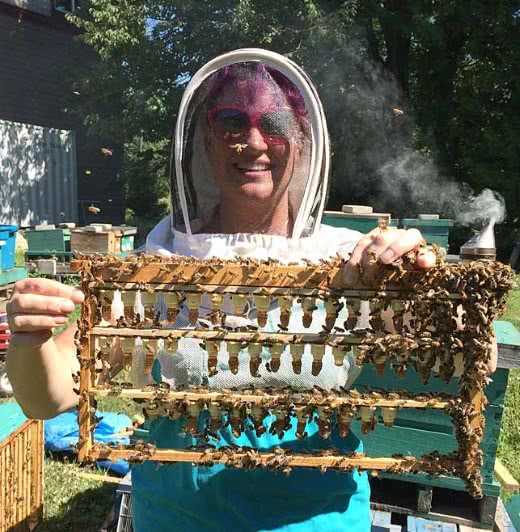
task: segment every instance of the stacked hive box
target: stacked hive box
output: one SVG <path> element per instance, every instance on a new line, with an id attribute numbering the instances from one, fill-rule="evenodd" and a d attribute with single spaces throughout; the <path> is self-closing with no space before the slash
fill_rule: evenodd
<path id="1" fill-rule="evenodd" d="M 458 506 L 465 505 L 461 510 L 467 520 L 486 526 L 493 525 L 494 512 L 500 492 L 500 487 L 493 475 L 509 371 L 511 368 L 520 367 L 520 335 L 511 323 L 495 321 L 495 329 L 499 348 L 498 367 L 486 389 L 487 406 L 485 412 L 486 426 L 481 446 L 484 451 L 484 459 L 482 471 L 484 500 L 478 502 L 458 499 L 465 489 L 464 485 L 458 478 L 429 478 L 423 475 L 401 475 L 381 474 L 390 482 L 373 481 L 373 499 L 385 505 L 403 505 L 405 489 L 411 493 L 409 507 L 421 508 L 424 513 L 437 508 L 436 493 L 439 500 L 445 499 L 448 492 Z M 402 453 L 423 454 L 433 441 L 442 452 L 453 451 L 452 426 L 450 418 L 438 411 L 401 410 L 396 418 L 395 427 L 390 430 L 384 428 L 376 434 L 372 432 L 363 438 L 364 446 L 368 453 L 380 455 L 392 448 Z M 419 376 L 412 372 L 400 380 L 386 367 L 382 376 L 377 376 L 371 366 L 365 366 L 355 385 L 362 391 L 380 386 L 386 389 L 399 388 L 410 393 L 418 392 L 422 387 Z M 400 221 L 404 228 L 417 228 L 422 232 L 428 243 L 448 248 L 449 229 L 454 222 L 433 216 L 422 219 L 404 219 Z M 322 222 L 329 225 L 367 232 L 372 229 L 373 219 L 367 218 L 363 225 L 349 214 L 327 211 Z M 434 393 L 454 393 L 458 384 L 456 378 L 448 384 L 436 378 L 429 385 L 429 390 Z M 430 491 L 426 506 L 420 502 L 423 490 Z M 404 482 L 395 487 L 389 479 L 397 479 Z M 392 499 L 392 492 L 401 494 Z M 367 215 L 359 214 L 361 218 Z"/>
<path id="2" fill-rule="evenodd" d="M 0 225 L 0 298 L 8 296 L 14 282 L 27 276 L 27 270 L 23 267 L 16 267 L 15 263 L 16 245 L 15 247 L 16 235 L 18 230 L 18 226 L 12 225 Z"/>
<path id="3" fill-rule="evenodd" d="M 27 420 L 16 403 L 7 403 L 0 405 L 0 532 L 26 532 L 34 529 L 41 520 L 43 515 L 43 451 L 44 447 L 43 428 L 43 421 Z"/>

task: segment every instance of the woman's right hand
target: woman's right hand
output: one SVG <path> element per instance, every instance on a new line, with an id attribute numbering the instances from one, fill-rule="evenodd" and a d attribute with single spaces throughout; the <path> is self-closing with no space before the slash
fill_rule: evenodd
<path id="1" fill-rule="evenodd" d="M 61 326 L 67 322 L 69 314 L 74 310 L 76 304 L 80 304 L 85 297 L 79 289 L 49 279 L 39 278 L 27 278 L 16 283 L 10 300 L 7 305 L 8 320 L 12 338 L 15 343 L 29 345 L 40 344 L 51 336 L 54 327 Z"/>

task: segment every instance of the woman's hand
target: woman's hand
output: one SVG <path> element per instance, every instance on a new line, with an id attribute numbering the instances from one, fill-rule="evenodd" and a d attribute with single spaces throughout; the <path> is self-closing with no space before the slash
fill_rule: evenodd
<path id="1" fill-rule="evenodd" d="M 344 269 L 344 278 L 347 285 L 352 286 L 371 279 L 382 264 L 390 264 L 410 251 L 417 250 L 417 265 L 421 268 L 428 269 L 433 267 L 436 263 L 436 257 L 432 250 L 422 247 L 425 243 L 421 233 L 416 229 L 399 229 L 391 227 L 382 229 L 378 227 L 367 234 L 360 240 L 354 249 L 349 260 Z"/>
<path id="2" fill-rule="evenodd" d="M 74 310 L 76 304 L 80 304 L 84 300 L 84 295 L 79 289 L 56 282 L 52 280 L 41 278 L 19 280 L 16 284 L 11 298 L 7 305 L 8 320 L 13 341 L 27 345 L 36 345 L 48 339 L 52 334 L 52 328 L 63 325 L 67 322 L 69 314 Z"/>
<path id="3" fill-rule="evenodd" d="M 7 372 L 17 400 L 26 415 L 33 418 L 48 419 L 77 405 L 78 397 L 74 390 L 73 374 L 77 369 L 76 350 L 74 344 L 75 325 L 71 325 L 55 341 L 52 336 L 53 328 L 65 324 L 75 305 L 81 303 L 84 297 L 80 290 L 48 279 L 26 279 L 16 283 L 12 297 L 7 306 L 9 326 L 12 334 L 7 355 Z"/>

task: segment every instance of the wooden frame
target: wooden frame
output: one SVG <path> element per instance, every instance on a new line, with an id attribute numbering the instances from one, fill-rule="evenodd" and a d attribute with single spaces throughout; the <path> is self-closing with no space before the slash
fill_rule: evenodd
<path id="1" fill-rule="evenodd" d="M 472 496 L 481 497 L 481 453 L 479 446 L 484 427 L 482 412 L 485 405 L 486 363 L 490 357 L 492 342 L 492 322 L 503 309 L 506 295 L 513 284 L 511 268 L 495 262 L 439 264 L 427 273 L 415 268 L 412 259 L 384 268 L 368 287 L 344 287 L 342 271 L 344 263 L 340 258 L 304 265 L 252 260 L 199 260 L 183 257 L 166 260 L 148 256 L 132 257 L 124 261 L 111 257 L 88 256 L 75 261 L 72 267 L 81 273 L 81 286 L 86 296 L 79 322 L 78 355 L 80 359 L 79 458 L 85 460 L 124 458 L 131 461 L 189 462 L 208 465 L 218 463 L 244 468 L 267 467 L 289 470 L 293 467 L 376 470 L 398 473 L 421 472 L 436 475 L 453 475 L 463 478 Z M 96 386 L 96 362 L 99 352 L 99 339 L 138 337 L 144 340 L 195 338 L 204 341 L 232 342 L 242 348 L 256 344 L 282 349 L 304 344 L 316 346 L 321 355 L 314 355 L 313 370 L 320 372 L 324 346 L 331 346 L 340 355 L 352 349 L 359 364 L 374 363 L 376 370 L 389 361 L 402 373 L 413 364 L 426 382 L 434 365 L 440 364 L 439 373 L 446 381 L 453 377 L 455 353 L 463 353 L 464 368 L 458 397 L 442 394 L 402 395 L 397 391 L 358 393 L 354 390 L 342 392 L 269 390 L 222 392 L 205 389 L 169 390 L 160 385 L 141 389 L 129 389 L 119 384 Z M 117 448 L 93 443 L 92 433 L 95 422 L 95 396 L 115 395 L 152 403 L 155 410 L 170 415 L 187 417 L 193 431 L 200 410 L 215 404 L 228 409 L 232 429 L 240 432 L 241 420 L 252 405 L 262 409 L 277 409 L 281 421 L 294 414 L 302 422 L 321 408 L 319 419 L 336 408 L 339 428 L 348 433 L 349 419 L 361 411 L 363 431 L 375 426 L 374 409 L 423 408 L 442 409 L 452 416 L 458 447 L 457 452 L 447 455 L 432 452 L 424 456 L 367 457 L 359 454 L 300 455 L 279 449 L 264 453 L 251 449 L 160 450 L 141 442 L 132 448 Z M 328 313 L 322 334 L 292 334 L 287 332 L 233 331 L 221 326 L 222 315 L 217 311 L 209 316 L 216 329 L 164 329 L 158 319 L 118 320 L 116 326 L 101 322 L 108 309 L 102 295 L 114 290 L 174 293 L 181 306 L 181 294 L 193 294 L 188 301 L 190 322 L 196 323 L 198 318 L 197 294 L 279 298 L 302 298 L 304 325 L 310 323 L 315 298 L 323 299 Z M 371 300 L 371 329 L 353 332 L 361 300 Z M 343 299 L 350 310 L 345 329 L 334 327 Z M 387 331 L 380 315 L 384 308 L 393 308 L 394 331 Z M 414 318 L 413 328 L 407 326 L 408 313 Z M 462 328 L 454 319 L 458 314 L 463 323 Z"/>
<path id="2" fill-rule="evenodd" d="M 43 420 L 29 420 L 24 423 L 0 443 L 0 532 L 23 530 L 33 530 L 41 521 L 43 517 L 43 479 L 44 447 Z"/>

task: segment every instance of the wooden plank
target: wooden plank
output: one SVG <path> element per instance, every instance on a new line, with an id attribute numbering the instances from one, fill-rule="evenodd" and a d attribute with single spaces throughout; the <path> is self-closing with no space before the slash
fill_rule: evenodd
<path id="1" fill-rule="evenodd" d="M 100 482 L 105 482 L 117 484 L 120 484 L 121 480 L 121 477 L 117 477 L 109 475 L 104 475 L 82 472 L 76 473 L 79 477 Z"/>
<path id="2" fill-rule="evenodd" d="M 476 528 L 471 526 L 459 524 L 458 527 L 459 532 L 482 532 L 482 529 L 480 528 Z"/>
<path id="3" fill-rule="evenodd" d="M 375 510 L 371 511 L 372 521 L 371 532 L 401 532 L 402 528 L 400 525 L 396 525 L 391 523 L 391 513 L 382 511 Z"/>
<path id="4" fill-rule="evenodd" d="M 458 526 L 464 525 L 470 527 L 475 527 L 479 530 L 482 530 L 483 526 L 479 523 L 471 519 L 456 515 L 451 515 L 435 512 L 431 512 L 428 517 L 439 520 L 444 523 L 448 524 L 452 523 Z M 371 502 L 371 508 L 378 509 L 382 511 L 389 511 L 400 514 L 415 517 L 419 517 L 415 511 L 408 508 L 396 505 L 391 505 Z M 408 529 L 407 532 L 411 532 Z"/>
<path id="5" fill-rule="evenodd" d="M 505 344 L 500 344 L 498 347 L 498 367 L 501 368 L 511 369 L 520 368 L 520 355 L 518 346 Z"/>
<path id="6" fill-rule="evenodd" d="M 377 511 L 378 510 L 374 511 L 373 512 L 372 521 L 372 525 L 375 526 L 384 527 L 388 527 L 391 523 L 391 513 L 389 512 Z"/>
<path id="7" fill-rule="evenodd" d="M 418 401 L 412 396 L 399 399 L 387 399 L 381 396 L 375 397 L 369 392 L 358 396 L 347 392 L 343 395 L 329 394 L 318 394 L 306 392 L 276 393 L 242 392 L 196 391 L 164 391 L 156 389 L 151 390 L 133 389 L 122 389 L 116 392 L 109 388 L 91 389 L 91 395 L 100 396 L 116 396 L 128 399 L 144 399 L 169 402 L 177 400 L 196 401 L 227 402 L 232 401 L 236 403 L 240 402 L 263 405 L 272 408 L 277 401 L 285 404 L 289 401 L 296 405 L 319 405 L 326 404 L 332 408 L 344 405 L 353 406 L 369 406 L 385 408 L 389 407 L 423 409 L 427 408 L 436 409 L 449 408 L 450 404 L 446 397 L 436 398 L 432 397 L 429 401 Z"/>
<path id="8" fill-rule="evenodd" d="M 499 498 L 497 497 L 484 496 L 479 502 L 479 520 L 484 524 L 490 525 L 492 526 L 495 521 L 495 517 L 496 513 L 497 505 Z"/>
<path id="9" fill-rule="evenodd" d="M 429 520 L 420 517 L 408 516 L 407 519 L 407 524 L 408 532 L 457 532 L 457 525 L 451 523 L 447 523 Z"/>
<path id="10" fill-rule="evenodd" d="M 520 333 L 512 323 L 499 320 L 497 320 L 493 323 L 498 345 L 498 367 L 511 369 L 512 368 L 520 368 Z"/>
<path id="11" fill-rule="evenodd" d="M 501 499 L 499 499 L 497 505 L 497 509 L 495 519 L 495 528 L 500 532 L 516 532 L 516 529 L 513 524 Z"/>
<path id="12" fill-rule="evenodd" d="M 431 511 L 432 502 L 433 490 L 431 486 L 421 486 L 418 488 L 417 499 L 417 509 L 419 512 L 428 513 Z"/>
<path id="13" fill-rule="evenodd" d="M 497 457 L 495 463 L 494 472 L 495 476 L 502 486 L 504 490 L 515 493 L 520 491 L 520 485 L 505 466 L 501 462 Z"/>
<path id="14" fill-rule="evenodd" d="M 330 455 L 290 454 L 274 451 L 257 452 L 250 450 L 245 452 L 238 450 L 231 453 L 219 449 L 200 451 L 165 449 L 158 449 L 153 446 L 147 446 L 137 449 L 130 447 L 121 449 L 109 447 L 102 444 L 95 444 L 88 454 L 88 459 L 92 460 L 107 459 L 113 461 L 124 459 L 131 461 L 153 460 L 163 462 L 177 462 L 222 464 L 233 467 L 240 463 L 249 465 L 253 464 L 257 467 L 274 467 L 280 469 L 284 467 L 303 467 L 348 470 L 355 468 L 362 470 L 383 470 L 391 468 L 414 468 L 418 470 L 429 467 L 430 460 L 411 457 L 397 458 L 381 457 L 373 458 L 367 457 L 361 453 L 355 453 L 347 455 L 336 454 Z M 446 458 L 445 462 L 448 467 L 457 467 L 460 462 Z"/>

